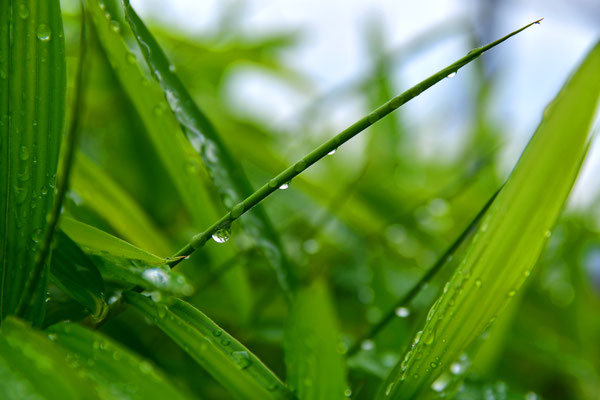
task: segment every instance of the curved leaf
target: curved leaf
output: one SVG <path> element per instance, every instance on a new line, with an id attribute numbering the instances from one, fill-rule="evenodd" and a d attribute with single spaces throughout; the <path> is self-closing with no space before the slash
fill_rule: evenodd
<path id="1" fill-rule="evenodd" d="M 96 399 L 100 398 L 95 390 L 90 390 L 91 382 L 81 375 L 73 367 L 72 363 L 65 363 L 65 353 L 40 332 L 35 331 L 19 320 L 9 317 L 4 321 L 0 331 L 0 382 L 0 398 L 8 400 L 18 400 L 30 398 L 53 400 L 63 400 Z"/>
<path id="2" fill-rule="evenodd" d="M 66 350 L 66 360 L 76 363 L 85 377 L 94 382 L 99 391 L 105 393 L 105 398 L 116 399 L 147 399 L 151 398 L 175 400 L 189 398 L 168 381 L 164 374 L 150 363 L 102 334 L 72 323 L 61 323 L 52 326 L 47 329 L 49 333 L 48 337 L 55 343 Z"/>
<path id="3" fill-rule="evenodd" d="M 242 399 L 289 399 L 294 397 L 280 380 L 250 351 L 201 312 L 186 302 L 177 299 L 172 305 L 158 304 L 149 298 L 134 292 L 123 292 L 124 298 L 144 315 L 149 318 L 174 341 L 180 346 L 230 392 L 234 397 Z"/>
<path id="4" fill-rule="evenodd" d="M 418 333 L 413 346 L 403 361 L 394 368 L 384 385 L 380 397 L 399 399 L 419 397 L 432 390 L 430 386 L 468 346 L 490 326 L 527 279 L 569 194 L 589 145 L 589 131 L 600 96 L 600 42 L 598 42 L 544 113 L 544 118 L 522 155 L 510 177 L 481 223 L 480 228 L 463 260 L 442 294 L 430 310 L 423 330 Z"/>
<path id="5" fill-rule="evenodd" d="M 33 270 L 39 242 L 42 238 L 47 224 L 46 215 L 52 207 L 59 151 L 65 113 L 66 72 L 63 31 L 59 0 L 38 1 L 24 0 L 9 7 L 5 2 L 0 9 L 0 60 L 0 181 L 0 316 L 14 312 L 19 302 L 25 284 Z M 28 317 L 37 323 L 41 322 L 45 301 L 47 266 L 43 272 L 31 313 Z"/>
<path id="6" fill-rule="evenodd" d="M 130 5 L 129 1 L 125 1 L 125 14 L 149 66 L 162 88 L 170 108 L 182 127 L 187 138 L 201 157 L 226 207 L 239 215 L 245 211 L 239 208 L 241 202 L 254 191 L 242 167 L 233 156 L 211 122 L 199 108 L 176 74 L 160 46 Z M 284 253 L 280 239 L 262 206 L 255 206 L 251 211 L 247 212 L 241 220 L 250 234 L 254 238 L 275 270 L 281 285 L 288 295 L 297 284 L 291 265 Z"/>
<path id="7" fill-rule="evenodd" d="M 51 275 L 50 276 L 51 281 L 72 298 L 81 304 L 91 313 L 94 318 L 98 320 L 102 319 L 108 310 L 108 306 L 105 301 L 104 294 L 104 283 L 100 274 L 97 268 L 82 250 L 63 232 L 59 231 L 55 236 L 56 241 L 50 268 Z"/>
<path id="8" fill-rule="evenodd" d="M 300 399 L 340 399 L 344 398 L 347 387 L 345 380 L 345 365 L 343 357 L 338 351 L 340 344 L 340 339 L 336 323 L 336 316 L 327 291 L 327 286 L 321 278 L 310 285 L 299 289 L 293 301 L 290 313 L 285 342 L 286 353 L 286 363 L 288 374 L 288 383 Z"/>

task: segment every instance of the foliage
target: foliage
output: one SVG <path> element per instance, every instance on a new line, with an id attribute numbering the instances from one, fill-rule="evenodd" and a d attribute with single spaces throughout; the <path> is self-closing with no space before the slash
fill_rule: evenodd
<path id="1" fill-rule="evenodd" d="M 0 397 L 8 399 L 37 398 L 139 399 L 143 398 L 362 399 L 596 398 L 600 389 L 599 292 L 597 270 L 600 246 L 594 209 L 562 212 L 592 139 L 592 125 L 600 94 L 600 43 L 590 50 L 544 113 L 542 121 L 509 176 L 498 172 L 501 130 L 488 116 L 493 79 L 480 73 L 486 52 L 519 39 L 534 22 L 488 45 L 476 48 L 396 97 L 391 75 L 397 62 L 384 51 L 384 38 L 374 22 L 366 40 L 375 66 L 367 77 L 336 93 L 361 99 L 368 106 L 352 125 L 338 133 L 326 128 L 315 137 L 305 131 L 276 133 L 263 121 L 242 114 L 228 103 L 226 88 L 236 70 L 250 64 L 295 89 L 309 80 L 282 62 L 281 51 L 295 43 L 293 32 L 250 38 L 236 30 L 235 14 L 223 16 L 222 27 L 213 37 L 193 38 L 145 25 L 127 0 L 85 0 L 80 13 L 61 12 L 58 0 L 43 2 L 28 0 L 0 7 L 0 334 Z M 456 157 L 426 157 L 403 116 L 403 105 L 460 71 L 475 82 L 470 128 Z M 333 111 L 330 100 L 316 102 L 301 118 L 303 130 Z M 438 32 L 411 49 L 416 51 L 440 39 Z M 358 135 L 359 153 L 345 144 Z"/>

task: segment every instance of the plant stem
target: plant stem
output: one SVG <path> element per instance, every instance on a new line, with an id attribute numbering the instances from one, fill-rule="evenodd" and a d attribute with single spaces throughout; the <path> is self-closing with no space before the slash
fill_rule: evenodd
<path id="1" fill-rule="evenodd" d="M 502 188 L 502 187 L 496 191 L 463 231 L 438 259 L 435 263 L 411 290 L 400 299 L 396 303 L 368 332 L 356 341 L 348 351 L 348 357 L 354 354 L 359 350 L 362 343 L 366 340 L 375 337 L 389 322 L 393 320 L 396 314 L 396 310 L 400 307 L 407 306 L 423 288 L 439 271 L 456 251 L 471 232 L 488 209 Z"/>
<path id="2" fill-rule="evenodd" d="M 485 46 L 471 50 L 463 57 L 379 107 L 315 149 L 297 162 L 286 169 L 233 208 L 204 231 L 194 236 L 189 243 L 173 256 L 173 260 L 168 264 L 172 267 L 176 265 L 181 261 L 181 257 L 186 257 L 205 244 L 215 232 L 228 226 L 246 212 L 251 209 L 283 185 L 289 182 L 303 171 L 358 134 L 421 93 L 475 59 L 488 50 L 494 47 L 531 26 L 540 22 L 541 18 Z"/>

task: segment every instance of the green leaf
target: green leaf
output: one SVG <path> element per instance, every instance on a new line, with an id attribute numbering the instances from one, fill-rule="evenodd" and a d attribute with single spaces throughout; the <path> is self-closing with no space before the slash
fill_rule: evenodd
<path id="1" fill-rule="evenodd" d="M 103 252 L 118 257 L 130 259 L 139 260 L 149 264 L 165 264 L 168 260 L 152 254 L 129 243 L 92 226 L 86 224 L 69 217 L 63 217 L 60 222 L 60 229 L 64 232 L 72 239 L 81 246 L 86 248 L 86 253 L 99 254 Z"/>
<path id="2" fill-rule="evenodd" d="M 170 254 L 172 250 L 169 241 L 155 225 L 149 216 L 129 194 L 115 182 L 98 166 L 83 154 L 79 153 L 76 159 L 75 167 L 72 172 L 71 181 L 71 186 L 89 208 L 109 223 L 116 232 L 130 242 L 148 250 L 160 254 Z"/>
<path id="3" fill-rule="evenodd" d="M 295 392 L 299 399 L 340 399 L 344 398 L 347 387 L 345 379 L 345 362 L 339 351 L 341 342 L 336 323 L 336 314 L 329 297 L 327 287 L 323 279 L 317 279 L 314 283 L 299 289 L 293 301 L 288 320 L 288 326 L 286 331 L 285 350 L 289 385 Z"/>
<path id="4" fill-rule="evenodd" d="M 294 397 L 282 382 L 250 351 L 201 312 L 189 304 L 181 300 L 176 300 L 172 305 L 158 304 L 149 298 L 134 292 L 123 292 L 124 299 L 145 316 L 149 318 L 166 334 L 182 348 L 193 358 L 227 390 L 236 398 L 243 399 L 289 399 Z"/>
<path id="5" fill-rule="evenodd" d="M 40 1 L 26 0 L 9 6 L 5 3 L 0 9 L 0 130 L 0 244 L 0 317 L 15 311 L 27 280 L 33 269 L 39 242 L 43 237 L 46 226 L 46 215 L 52 206 L 60 144 L 65 114 L 66 73 L 63 31 L 59 0 Z M 43 271 L 29 318 L 37 323 L 41 322 L 45 301 L 47 266 Z"/>
<path id="6" fill-rule="evenodd" d="M 98 332 L 92 331 L 76 324 L 70 323 L 61 323 L 47 328 L 49 338 L 55 343 L 66 350 L 65 361 L 76 362 L 83 375 L 95 384 L 99 391 L 103 393 L 103 398 L 118 399 L 147 399 L 151 398 L 176 400 L 189 398 L 176 387 L 166 376 L 152 364 L 124 347 Z"/>
<path id="7" fill-rule="evenodd" d="M 176 74 L 172 70 L 171 64 L 155 39 L 131 6 L 129 1 L 125 1 L 125 14 L 149 67 L 160 84 L 170 108 L 180 124 L 187 138 L 201 157 L 227 209 L 238 216 L 245 212 L 241 202 L 254 191 L 241 165 L 234 157 L 208 118 L 199 108 Z M 256 241 L 277 273 L 281 285 L 288 295 L 297 283 L 290 263 L 285 256 L 280 239 L 262 206 L 257 206 L 243 216 L 242 221 L 248 232 Z"/>
<path id="8" fill-rule="evenodd" d="M 90 382 L 73 368 L 72 361 L 65 363 L 65 354 L 63 350 L 54 344 L 43 334 L 30 328 L 22 321 L 9 317 L 3 321 L 0 331 L 0 398 L 8 400 L 18 400 L 30 398 L 53 400 L 60 400 L 99 399 L 98 393 L 94 390 L 90 390 Z"/>
<path id="9" fill-rule="evenodd" d="M 569 194 L 589 145 L 589 132 L 600 95 L 600 41 L 592 50 L 552 103 L 545 110 L 543 120 L 526 148 L 507 182 L 481 223 L 480 228 L 459 267 L 429 312 L 424 328 L 417 335 L 415 343 L 402 362 L 396 366 L 382 387 L 380 398 L 409 399 L 420 397 L 431 391 L 430 386 L 469 345 L 487 329 L 515 295 L 529 275 Z"/>
<path id="10" fill-rule="evenodd" d="M 51 262 L 50 273 L 51 271 L 50 280 L 68 295 L 86 308 L 96 320 L 101 320 L 106 314 L 108 310 L 108 306 L 105 301 L 104 292 L 104 283 L 100 274 L 97 268 L 82 250 L 63 232 L 59 231 L 55 236 L 56 243 Z"/>

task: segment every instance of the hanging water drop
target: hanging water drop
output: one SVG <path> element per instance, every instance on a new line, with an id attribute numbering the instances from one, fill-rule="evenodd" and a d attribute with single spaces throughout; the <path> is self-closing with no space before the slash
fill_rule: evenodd
<path id="1" fill-rule="evenodd" d="M 25 4 L 21 3 L 19 6 L 19 16 L 23 19 L 27 19 L 29 16 L 29 10 L 27 6 Z"/>
<path id="2" fill-rule="evenodd" d="M 447 78 L 452 78 L 456 76 L 457 72 L 455 71 L 453 72 L 451 72 L 448 76 L 447 74 Z"/>
<path id="3" fill-rule="evenodd" d="M 409 316 L 410 315 L 410 311 L 408 308 L 402 307 L 398 307 L 395 311 L 396 316 L 400 317 L 401 318 L 405 318 Z"/>
<path id="4" fill-rule="evenodd" d="M 120 25 L 117 21 L 113 20 L 110 22 L 110 26 L 112 30 L 116 33 L 119 33 L 120 31 Z"/>
<path id="5" fill-rule="evenodd" d="M 373 350 L 375 345 L 373 341 L 368 339 L 366 340 L 364 340 L 361 344 L 361 349 L 365 351 L 369 351 Z"/>
<path id="6" fill-rule="evenodd" d="M 230 237 L 230 232 L 228 228 L 221 228 L 212 234 L 212 239 L 217 243 L 223 243 L 228 241 Z"/>
<path id="7" fill-rule="evenodd" d="M 350 388 L 346 388 L 344 392 L 344 396 L 347 397 L 351 397 L 352 395 L 352 390 Z"/>
<path id="8" fill-rule="evenodd" d="M 231 352 L 231 356 L 238 367 L 243 370 L 247 368 L 251 365 L 251 360 L 249 356 L 247 351 L 236 351 L 232 353 Z"/>
<path id="9" fill-rule="evenodd" d="M 327 153 L 328 155 L 332 155 L 336 153 L 337 149 L 334 149 L 332 150 Z"/>
<path id="10" fill-rule="evenodd" d="M 34 243 L 39 243 L 41 240 L 43 236 L 43 230 L 39 228 L 37 229 L 36 229 L 32 232 L 31 239 L 32 239 Z"/>
<path id="11" fill-rule="evenodd" d="M 42 41 L 49 41 L 51 38 L 51 32 L 49 27 L 45 24 L 40 24 L 37 29 L 37 38 Z"/>
<path id="12" fill-rule="evenodd" d="M 279 189 L 284 190 L 288 188 L 289 188 L 290 183 L 288 182 L 285 183 L 279 186 Z"/>

